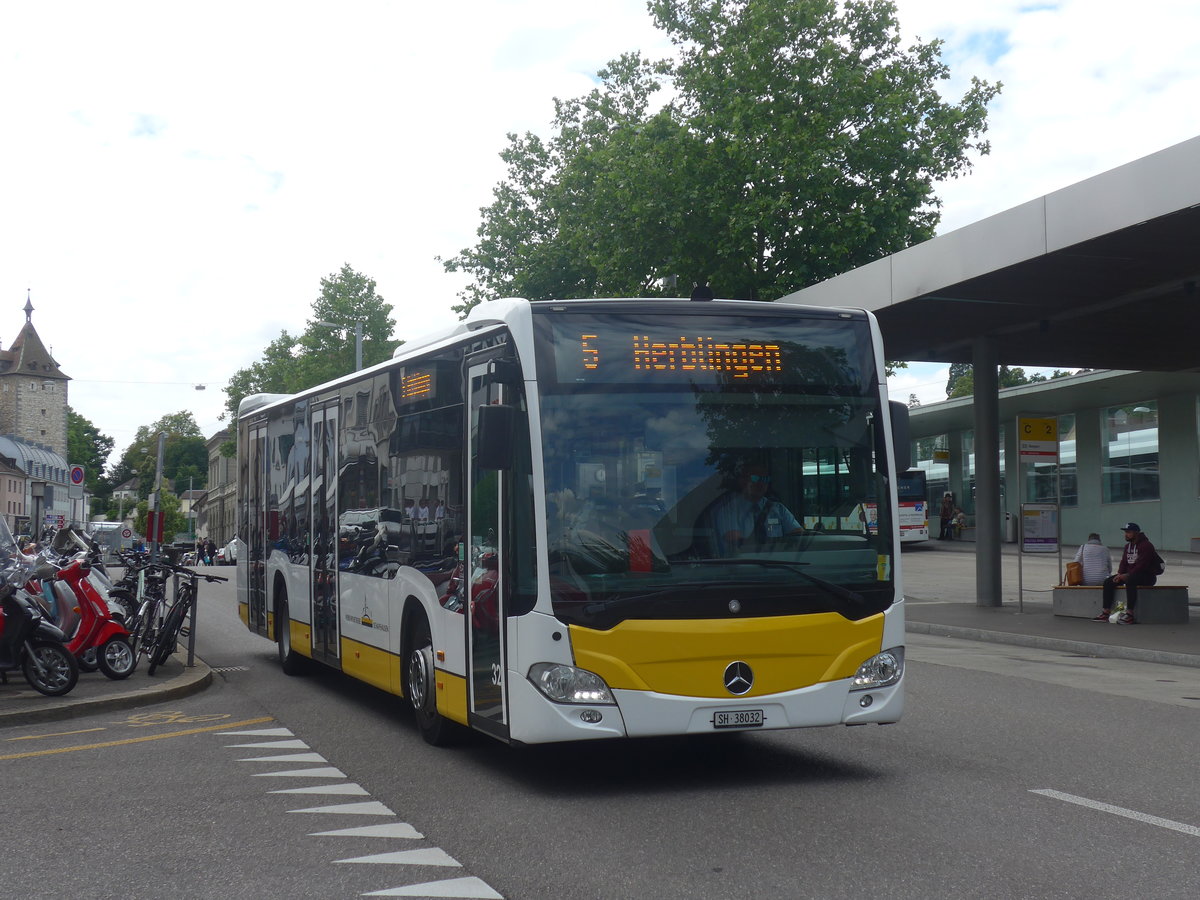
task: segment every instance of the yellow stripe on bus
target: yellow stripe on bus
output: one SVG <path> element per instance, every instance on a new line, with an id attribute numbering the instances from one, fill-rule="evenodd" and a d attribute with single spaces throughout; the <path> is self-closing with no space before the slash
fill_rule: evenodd
<path id="1" fill-rule="evenodd" d="M 790 691 L 852 676 L 860 664 L 880 650 L 885 616 L 879 615 L 855 622 L 833 613 L 796 616 L 715 620 L 626 620 L 606 632 L 570 625 L 570 633 L 577 665 L 598 674 L 613 688 L 653 691 L 670 695 L 729 698 L 722 678 L 729 663 L 740 660 L 750 665 L 755 677 L 749 697 Z"/>
<path id="2" fill-rule="evenodd" d="M 342 670 L 345 674 L 392 693 L 400 694 L 399 657 L 385 650 L 365 644 L 342 636 L 341 641 L 341 662 Z"/>
<path id="3" fill-rule="evenodd" d="M 439 669 L 435 671 L 436 695 L 438 712 L 447 718 L 463 724 L 467 724 L 467 683 L 465 677 L 456 675 Z"/>

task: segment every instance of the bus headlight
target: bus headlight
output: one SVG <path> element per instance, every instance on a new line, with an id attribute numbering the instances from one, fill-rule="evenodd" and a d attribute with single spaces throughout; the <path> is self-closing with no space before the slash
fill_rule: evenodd
<path id="1" fill-rule="evenodd" d="M 903 673 L 903 648 L 895 648 L 881 652 L 866 661 L 859 667 L 852 681 L 851 691 L 859 691 L 885 687 L 898 683 Z"/>
<path id="2" fill-rule="evenodd" d="M 589 671 L 562 664 L 536 663 L 529 669 L 528 678 L 544 695 L 554 702 L 582 704 L 615 704 L 610 689 L 601 677 Z"/>

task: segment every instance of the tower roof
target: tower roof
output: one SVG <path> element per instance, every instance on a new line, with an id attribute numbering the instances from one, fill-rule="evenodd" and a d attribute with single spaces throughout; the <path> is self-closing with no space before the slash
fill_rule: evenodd
<path id="1" fill-rule="evenodd" d="M 20 374 L 35 377 L 63 380 L 71 380 L 61 370 L 40 338 L 31 320 L 33 308 L 28 298 L 24 309 L 26 316 L 26 322 L 8 350 L 0 350 L 0 374 Z"/>

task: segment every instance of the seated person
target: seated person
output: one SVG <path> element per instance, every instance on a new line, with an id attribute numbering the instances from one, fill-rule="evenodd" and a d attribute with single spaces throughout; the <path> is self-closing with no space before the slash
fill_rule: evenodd
<path id="1" fill-rule="evenodd" d="M 708 510 L 705 515 L 715 535 L 717 556 L 731 555 L 747 540 L 759 543 L 789 535 L 804 533 L 805 529 L 783 503 L 766 495 L 771 481 L 769 475 L 762 466 L 748 466 L 738 473 L 738 490 L 729 492 L 717 500 Z"/>

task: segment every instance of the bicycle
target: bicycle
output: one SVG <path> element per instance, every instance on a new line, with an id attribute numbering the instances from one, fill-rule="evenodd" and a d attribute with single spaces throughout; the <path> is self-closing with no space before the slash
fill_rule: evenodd
<path id="1" fill-rule="evenodd" d="M 182 566 L 168 565 L 163 567 L 186 577 L 180 585 L 175 600 L 166 614 L 161 626 L 156 632 L 153 643 L 148 653 L 149 663 L 147 674 L 152 676 L 158 667 L 164 664 L 175 651 L 180 634 L 184 633 L 184 623 L 196 601 L 196 581 L 201 578 L 210 583 L 228 581 L 229 578 L 199 573 Z"/>

